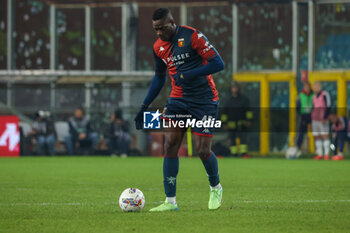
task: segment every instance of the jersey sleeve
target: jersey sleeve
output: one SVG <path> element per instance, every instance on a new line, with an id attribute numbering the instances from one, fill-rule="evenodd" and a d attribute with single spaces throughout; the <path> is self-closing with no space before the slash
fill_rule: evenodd
<path id="1" fill-rule="evenodd" d="M 197 31 L 194 31 L 192 35 L 191 42 L 192 47 L 203 59 L 208 60 L 212 59 L 213 58 L 218 55 L 218 53 L 216 49 L 212 46 L 204 34 L 203 35 L 200 31 L 196 30 Z"/>
<path id="2" fill-rule="evenodd" d="M 158 75 L 165 75 L 167 67 L 165 63 L 158 57 L 154 51 L 153 49 L 154 60 L 155 64 L 155 74 Z"/>

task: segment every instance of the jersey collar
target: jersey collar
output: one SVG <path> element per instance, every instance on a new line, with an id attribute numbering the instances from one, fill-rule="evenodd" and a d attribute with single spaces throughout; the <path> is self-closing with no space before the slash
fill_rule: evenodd
<path id="1" fill-rule="evenodd" d="M 179 31 L 180 28 L 181 27 L 176 25 L 176 28 L 171 41 L 174 42 L 175 41 Z"/>

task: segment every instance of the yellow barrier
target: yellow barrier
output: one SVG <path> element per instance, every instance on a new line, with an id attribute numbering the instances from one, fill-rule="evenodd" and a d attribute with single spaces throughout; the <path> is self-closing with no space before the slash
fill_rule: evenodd
<path id="1" fill-rule="evenodd" d="M 293 146 L 294 142 L 294 138 L 296 135 L 296 100 L 298 95 L 296 85 L 296 75 L 292 72 L 238 72 L 233 75 L 233 79 L 239 82 L 260 82 L 260 105 L 261 109 L 260 120 L 260 155 L 266 155 L 269 151 L 269 126 L 270 114 L 269 110 L 270 106 L 270 93 L 269 86 L 270 82 L 289 82 L 289 104 L 290 108 L 289 115 L 289 145 Z M 309 72 L 309 80 L 311 84 L 316 81 L 337 82 L 337 114 L 345 117 L 347 113 L 347 82 L 350 82 L 350 71 L 331 71 L 317 71 Z M 313 138 L 310 131 L 308 134 L 310 145 L 310 152 L 314 152 Z"/>
<path id="2" fill-rule="evenodd" d="M 296 128 L 296 100 L 297 96 L 296 79 L 296 75 L 292 72 L 271 72 L 267 73 L 259 72 L 241 72 L 233 74 L 233 79 L 239 82 L 260 82 L 260 105 L 261 109 L 260 116 L 260 155 L 266 155 L 269 151 L 270 140 L 269 136 L 270 104 L 270 97 L 269 82 L 289 82 L 289 100 L 290 104 L 289 119 L 289 145 L 293 147 Z"/>
<path id="3" fill-rule="evenodd" d="M 298 94 L 296 84 L 296 76 L 289 81 L 289 105 L 290 109 L 289 114 L 289 145 L 290 147 L 294 146 L 294 139 L 296 135 L 296 128 L 297 130 L 296 121 L 296 101 L 298 97 Z"/>

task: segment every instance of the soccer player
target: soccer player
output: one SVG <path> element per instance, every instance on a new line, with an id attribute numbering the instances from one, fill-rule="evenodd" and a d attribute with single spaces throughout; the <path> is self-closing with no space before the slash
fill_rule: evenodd
<path id="1" fill-rule="evenodd" d="M 211 74 L 215 73 L 224 69 L 224 64 L 220 56 L 216 50 L 202 33 L 195 29 L 187 26 L 177 26 L 168 8 L 160 8 L 154 11 L 152 19 L 153 28 L 159 39 L 153 44 L 153 49 L 155 64 L 155 74 L 150 86 L 148 93 L 135 119 L 136 129 L 142 129 L 143 121 L 143 113 L 157 96 L 165 83 L 166 73 L 167 68 L 171 79 L 172 90 L 166 105 L 165 116 L 180 115 L 189 115 L 198 120 L 205 118 L 217 118 L 219 103 L 219 97 Z M 150 211 L 170 211 L 179 209 L 176 202 L 176 182 L 179 166 L 178 151 L 187 128 L 174 127 L 164 129 L 165 140 L 164 151 L 163 174 L 166 199 L 160 206 L 151 209 Z M 217 160 L 215 154 L 211 150 L 211 144 L 213 133 L 213 128 L 198 128 L 194 127 L 192 131 L 194 135 L 194 139 L 197 153 L 202 161 L 208 175 L 210 186 L 210 196 L 208 206 L 210 210 L 218 209 L 221 205 L 223 189 L 220 184 Z"/>
<path id="2" fill-rule="evenodd" d="M 339 153 L 331 158 L 333 159 L 331 160 L 342 160 L 344 159 L 343 155 L 343 151 L 345 143 L 345 142 L 349 142 L 350 144 L 350 129 L 349 120 L 345 117 L 336 116 L 338 115 L 335 113 L 330 113 L 328 119 L 329 117 L 330 122 L 332 125 L 332 131 L 334 135 L 334 151 L 337 152 L 338 142 L 339 144 Z"/>
<path id="3" fill-rule="evenodd" d="M 314 89 L 315 93 L 312 100 L 313 108 L 311 115 L 312 123 L 311 121 L 312 133 L 315 139 L 316 155 L 313 160 L 321 160 L 319 159 L 329 160 L 330 143 L 329 136 L 329 125 L 328 116 L 330 112 L 331 108 L 331 101 L 330 96 L 328 92 L 324 90 L 322 90 L 322 86 L 320 82 L 314 82 Z"/>

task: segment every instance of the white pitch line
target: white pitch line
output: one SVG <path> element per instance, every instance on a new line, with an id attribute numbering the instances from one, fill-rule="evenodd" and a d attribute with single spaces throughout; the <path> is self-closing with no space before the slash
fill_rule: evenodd
<path id="1" fill-rule="evenodd" d="M 350 203 L 350 200 L 235 200 L 230 203 L 248 204 L 279 203 L 333 203 Z M 48 202 L 45 202 L 41 203 L 0 203 L 0 206 L 84 206 L 113 205 L 117 205 L 117 202 L 92 203 L 86 203 L 74 202 L 66 203 Z M 193 203 L 193 201 L 190 202 Z"/>
<path id="2" fill-rule="evenodd" d="M 242 200 L 240 201 L 233 201 L 233 203 L 248 203 L 246 204 L 253 203 L 320 203 L 325 202 L 323 203 L 334 202 L 350 202 L 350 200 L 256 200 L 252 201 L 246 200 Z"/>
<path id="3" fill-rule="evenodd" d="M 114 202 L 96 203 L 82 203 L 78 202 L 64 203 L 48 202 L 45 202 L 41 203 L 0 203 L 0 206 L 86 206 L 103 205 L 113 205 L 117 203 L 118 202 Z"/>

